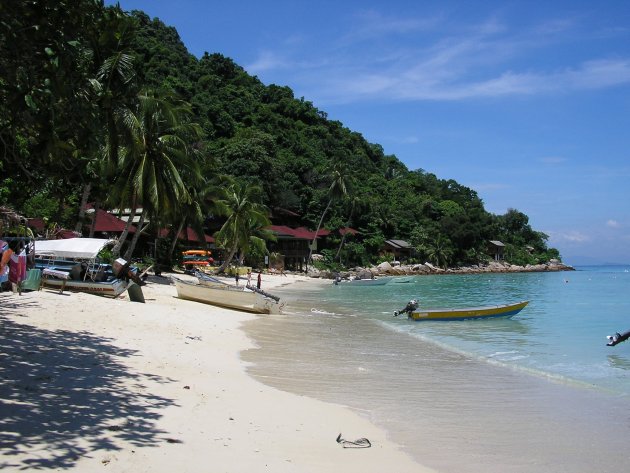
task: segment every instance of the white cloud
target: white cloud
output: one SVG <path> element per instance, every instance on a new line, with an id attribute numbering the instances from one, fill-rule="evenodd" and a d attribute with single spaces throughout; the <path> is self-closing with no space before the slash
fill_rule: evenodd
<path id="1" fill-rule="evenodd" d="M 250 74 L 256 74 L 272 70 L 283 69 L 289 67 L 288 61 L 276 53 L 268 50 L 261 52 L 255 62 L 244 67 Z"/>
<path id="2" fill-rule="evenodd" d="M 610 219 L 606 222 L 606 226 L 610 228 L 620 228 L 621 225 L 620 225 L 618 221 L 611 219 Z"/>
<path id="3" fill-rule="evenodd" d="M 558 242 L 575 243 L 586 243 L 592 240 L 590 236 L 583 233 L 579 231 L 557 232 L 544 232 L 550 236 L 550 241 Z"/>
<path id="4" fill-rule="evenodd" d="M 358 72 L 352 75 L 349 82 L 339 77 L 330 84 L 343 91 L 344 97 L 357 99 L 367 96 L 383 99 L 430 100 L 457 100 L 487 97 L 496 97 L 522 95 L 547 95 L 553 93 L 564 93 L 588 89 L 605 88 L 630 83 L 630 59 L 592 61 L 584 63 L 575 68 L 558 71 L 518 72 L 509 70 L 483 80 L 471 81 L 467 76 L 472 72 L 471 68 L 459 71 L 460 65 L 454 65 L 450 62 L 460 57 L 458 52 L 453 58 L 441 58 L 436 56 L 405 70 L 397 70 L 397 66 L 393 66 L 390 70 L 379 74 Z"/>
<path id="5" fill-rule="evenodd" d="M 393 34 L 398 35 L 403 35 L 411 32 L 431 30 L 435 28 L 440 22 L 440 17 L 432 17 L 420 18 L 387 16 L 375 10 L 361 11 L 354 17 L 358 24 L 354 28 L 346 33 L 340 40 L 340 44 L 354 43 L 385 36 Z"/>
<path id="6" fill-rule="evenodd" d="M 319 88 L 319 93 L 308 92 L 329 102 L 344 103 L 366 99 L 379 100 L 437 100 L 448 101 L 478 98 L 550 94 L 611 87 L 630 83 L 630 58 L 597 58 L 554 69 L 534 63 L 526 69 L 512 61 L 539 48 L 544 48 L 557 39 L 553 36 L 571 27 L 574 20 L 558 20 L 524 32 L 515 32 L 493 18 L 485 23 L 464 27 L 457 33 L 434 38 L 432 43 L 427 43 L 426 35 L 414 35 L 419 31 L 446 31 L 446 20 L 437 17 L 426 19 L 388 17 L 374 11 L 362 13 L 359 25 L 339 39 L 332 41 L 328 49 L 322 44 L 318 49 L 327 59 L 314 69 L 311 65 L 319 63 L 317 57 L 306 61 L 310 71 L 303 78 Z M 270 52 L 247 70 L 261 70 L 271 67 L 287 67 L 286 63 Z M 386 38 L 394 34 L 404 37 L 405 41 L 388 42 Z M 306 64 L 295 61 L 291 66 L 299 75 L 299 68 Z M 375 37 L 383 41 L 372 42 Z"/>

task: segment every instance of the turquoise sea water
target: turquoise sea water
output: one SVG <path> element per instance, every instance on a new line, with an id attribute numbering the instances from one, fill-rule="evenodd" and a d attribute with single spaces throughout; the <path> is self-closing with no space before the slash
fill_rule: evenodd
<path id="1" fill-rule="evenodd" d="M 384 327 L 438 343 L 447 348 L 494 362 L 532 371 L 540 375 L 562 378 L 568 381 L 584 382 L 625 395 L 630 395 L 630 342 L 612 347 L 606 346 L 606 335 L 630 330 L 630 267 L 620 266 L 577 267 L 575 272 L 424 276 L 413 278 L 411 283 L 395 283 L 367 288 L 333 287 L 323 292 L 326 308 L 356 314 L 379 321 Z M 392 318 L 392 310 L 404 307 L 406 300 L 419 299 L 422 307 L 429 308 L 486 306 L 527 300 L 531 303 L 517 316 L 510 319 L 475 320 L 456 322 L 411 322 L 404 318 Z"/>
<path id="2" fill-rule="evenodd" d="M 609 348 L 605 335 L 630 330 L 630 267 L 580 267 L 571 272 L 417 276 L 410 282 L 368 287 L 332 286 L 290 288 L 282 295 L 289 301 L 285 315 L 256 318 L 245 327 L 257 347 L 242 354 L 250 373 L 260 381 L 283 390 L 348 406 L 370 419 L 419 462 L 442 472 L 474 473 L 537 472 L 625 472 L 624 453 L 630 441 L 630 341 Z M 425 308 L 482 306 L 529 300 L 530 304 L 514 318 L 448 322 L 414 321 L 392 315 L 414 297 Z M 332 439 L 345 429 L 330 418 Z"/>

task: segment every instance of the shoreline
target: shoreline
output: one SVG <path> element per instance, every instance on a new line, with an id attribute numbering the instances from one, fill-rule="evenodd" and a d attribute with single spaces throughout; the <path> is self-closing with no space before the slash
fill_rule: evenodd
<path id="1" fill-rule="evenodd" d="M 393 266 L 387 262 L 380 263 L 379 265 L 366 268 L 359 267 L 339 272 L 339 276 L 343 279 L 348 279 L 360 275 L 364 278 L 368 276 L 409 276 L 442 275 L 483 274 L 490 274 L 544 272 L 576 271 L 574 267 L 553 261 L 549 263 L 523 266 L 515 265 L 505 262 L 493 262 L 469 266 L 441 268 L 428 263 L 407 265 L 397 265 Z M 335 279 L 335 272 L 328 270 L 314 270 L 310 268 L 309 273 L 310 277 L 324 279 Z"/>
<path id="2" fill-rule="evenodd" d="M 48 289 L 19 294 L 0 293 L 0 344 L 2 349 L 0 411 L 5 424 L 0 435 L 0 467 L 7 472 L 28 468 L 73 470 L 91 472 L 107 467 L 111 471 L 255 471 L 260 470 L 313 472 L 346 470 L 350 472 L 385 471 L 394 463 L 400 472 L 425 472 L 434 471 L 415 462 L 372 423 L 346 407 L 284 392 L 260 383 L 248 374 L 240 353 L 255 346 L 245 333 L 242 324 L 259 316 L 178 299 L 168 278 L 151 277 L 144 289 L 146 305 L 79 293 L 61 293 Z M 263 290 L 289 285 L 292 289 L 319 282 L 306 276 L 263 275 Z M 335 440 L 340 433 L 348 441 L 367 436 L 373 447 L 364 449 L 345 449 Z"/>
<path id="3" fill-rule="evenodd" d="M 281 318 L 257 319 L 247 324 L 247 332 L 259 345 L 258 349 L 246 352 L 244 359 L 251 362 L 249 371 L 264 383 L 287 391 L 333 403 L 344 402 L 384 429 L 416 460 L 440 471 L 505 473 L 575 471 L 618 471 L 623 462 L 615 453 L 623 450 L 629 429 L 623 421 L 629 400 L 585 384 L 577 385 L 478 358 L 470 353 L 451 349 L 395 329 L 385 329 L 381 323 L 384 305 L 367 297 L 367 291 L 355 291 L 354 305 L 344 305 L 341 299 L 346 292 L 335 289 L 320 296 L 312 290 L 292 295 L 289 287 L 283 295 L 293 298 L 298 307 L 291 305 L 292 312 Z M 370 304 L 371 317 L 362 317 L 361 304 Z M 520 324 L 514 321 L 517 333 Z"/>

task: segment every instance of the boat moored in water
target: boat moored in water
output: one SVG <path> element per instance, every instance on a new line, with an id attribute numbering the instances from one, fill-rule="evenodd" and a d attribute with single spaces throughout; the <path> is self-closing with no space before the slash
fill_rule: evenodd
<path id="1" fill-rule="evenodd" d="M 496 318 L 500 317 L 509 318 L 519 313 L 530 301 L 522 301 L 517 303 L 501 305 L 481 307 L 452 309 L 418 309 L 414 310 L 409 314 L 408 318 L 418 321 L 425 320 L 434 320 L 443 321 L 462 320 L 492 318 Z"/>
<path id="2" fill-rule="evenodd" d="M 393 278 L 388 276 L 386 277 L 362 278 L 355 278 L 347 280 L 335 280 L 334 283 L 335 285 L 348 286 L 360 286 L 370 286 L 385 285 L 389 283 Z"/>

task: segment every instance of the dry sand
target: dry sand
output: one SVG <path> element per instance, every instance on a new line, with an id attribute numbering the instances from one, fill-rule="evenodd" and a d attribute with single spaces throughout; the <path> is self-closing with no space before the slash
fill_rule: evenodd
<path id="1" fill-rule="evenodd" d="M 369 421 L 346 408 L 287 393 L 263 385 L 247 375 L 239 353 L 253 346 L 240 327 L 242 323 L 255 317 L 274 317 L 269 315 L 253 315 L 178 299 L 169 278 L 152 277 L 145 289 L 146 305 L 78 293 L 59 293 L 50 289 L 18 295 L 8 292 L 0 293 L 0 468 L 4 471 L 47 470 L 74 470 L 84 472 L 347 472 L 427 472 L 431 470 L 414 462 Z M 274 286 L 289 284 L 293 287 L 315 283 L 302 276 L 263 275 L 263 289 L 272 290 Z M 344 448 L 335 441 L 338 434 L 351 441 L 365 436 L 372 444 L 371 448 Z"/>

